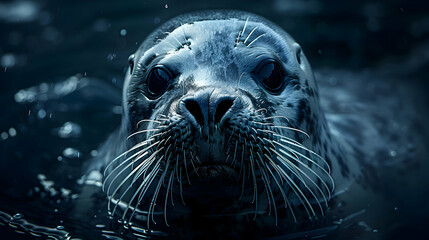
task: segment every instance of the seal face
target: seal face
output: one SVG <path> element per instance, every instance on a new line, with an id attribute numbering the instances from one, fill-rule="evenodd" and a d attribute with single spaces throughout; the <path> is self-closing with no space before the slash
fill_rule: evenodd
<path id="1" fill-rule="evenodd" d="M 241 12 L 208 12 L 178 17 L 165 24 L 147 38 L 130 60 L 130 67 L 125 79 L 123 91 L 123 118 L 119 132 L 110 139 L 109 149 L 104 149 L 106 158 L 103 188 L 109 197 L 109 210 L 113 213 L 120 209 L 122 218 L 127 222 L 139 219 L 149 223 L 159 215 L 163 217 L 167 226 L 170 216 L 185 214 L 183 209 L 204 214 L 240 214 L 250 211 L 253 215 L 273 213 L 277 220 L 277 208 L 286 208 L 289 216 L 294 222 L 323 215 L 334 188 L 334 180 L 348 177 L 350 172 L 339 144 L 330 133 L 320 106 L 318 93 L 311 68 L 300 47 L 287 33 L 261 17 Z"/>

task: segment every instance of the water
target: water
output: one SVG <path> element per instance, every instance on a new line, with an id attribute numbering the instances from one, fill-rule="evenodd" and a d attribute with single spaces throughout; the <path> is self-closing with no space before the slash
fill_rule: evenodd
<path id="1" fill-rule="evenodd" d="M 59 239 L 105 239 L 163 237 L 162 232 L 149 232 L 134 226 L 129 229 L 108 216 L 104 194 L 100 190 L 100 173 L 94 172 L 86 179 L 82 178 L 87 161 L 98 154 L 97 149 L 118 125 L 121 117 L 120 102 L 123 74 L 127 67 L 127 59 L 149 32 L 168 19 L 181 13 L 208 8 L 229 8 L 251 11 L 266 17 L 284 27 L 302 46 L 316 73 L 324 108 L 331 120 L 361 117 L 362 123 L 373 127 L 380 137 L 364 143 L 369 159 L 373 159 L 378 178 L 373 181 L 371 190 L 358 187 L 348 190 L 347 201 L 335 203 L 341 214 L 332 216 L 328 225 L 299 233 L 283 234 L 277 239 L 319 238 L 324 239 L 401 239 L 405 238 L 422 239 L 427 235 L 425 225 L 429 220 L 429 207 L 426 200 L 429 195 L 428 164 L 426 160 L 429 130 L 427 122 L 429 48 L 428 43 L 429 30 L 428 7 L 422 0 L 404 4 L 400 1 L 350 1 L 341 4 L 330 1 L 267 1 L 262 4 L 255 1 L 240 2 L 220 1 L 179 2 L 173 1 L 129 1 L 125 3 L 110 0 L 99 3 L 84 1 L 65 2 L 20 0 L 0 2 L 0 27 L 2 34 L 0 40 L 0 103 L 3 109 L 0 120 L 0 235 L 2 239 L 54 238 Z M 74 209 L 77 204 L 94 199 L 102 199 L 84 209 Z M 81 191 L 83 185 L 93 188 L 99 195 Z M 360 132 L 353 128 L 356 135 Z"/>

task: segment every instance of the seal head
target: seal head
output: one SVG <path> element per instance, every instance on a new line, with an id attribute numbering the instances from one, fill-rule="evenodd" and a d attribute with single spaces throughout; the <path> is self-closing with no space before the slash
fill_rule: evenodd
<path id="1" fill-rule="evenodd" d="M 156 215 L 163 216 L 167 226 L 169 217 L 191 212 L 210 215 L 217 214 L 273 214 L 277 219 L 277 208 L 286 208 L 291 220 L 297 223 L 303 216 L 314 217 L 323 215 L 334 188 L 333 178 L 347 178 L 351 172 L 344 162 L 344 155 L 339 145 L 330 133 L 320 106 L 318 92 L 311 68 L 299 45 L 284 31 L 267 20 L 249 13 L 216 11 L 180 16 L 166 23 L 150 35 L 130 58 L 130 68 L 126 75 L 123 91 L 123 115 L 121 127 L 108 144 L 103 188 L 110 200 L 109 209 L 112 213 L 121 209 L 122 218 L 129 222 L 136 218 L 151 223 Z"/>

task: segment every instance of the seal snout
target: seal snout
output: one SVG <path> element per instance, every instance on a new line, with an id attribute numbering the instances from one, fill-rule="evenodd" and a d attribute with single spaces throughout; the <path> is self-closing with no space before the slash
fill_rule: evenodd
<path id="1" fill-rule="evenodd" d="M 235 112 L 240 109 L 238 102 L 240 101 L 238 97 L 231 94 L 221 92 L 215 89 L 205 90 L 192 95 L 186 96 L 182 99 L 180 106 L 180 114 L 194 126 L 198 129 L 202 129 L 216 125 L 221 125 Z"/>

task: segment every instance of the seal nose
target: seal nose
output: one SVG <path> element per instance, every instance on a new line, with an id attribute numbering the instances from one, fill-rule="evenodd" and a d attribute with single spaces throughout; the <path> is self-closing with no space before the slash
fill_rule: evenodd
<path id="1" fill-rule="evenodd" d="M 200 127 L 211 124 L 211 123 L 216 124 L 220 123 L 229 116 L 228 111 L 233 107 L 236 97 L 228 95 L 222 94 L 213 90 L 210 92 L 205 92 L 201 93 L 191 96 L 185 97 L 182 101 L 182 114 L 190 120 L 196 122 Z"/>

